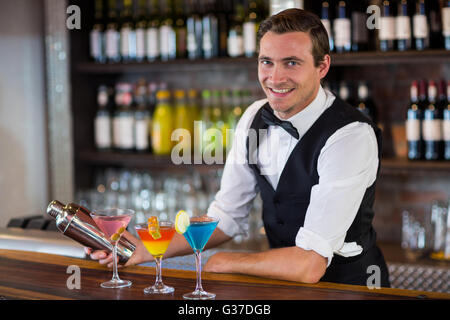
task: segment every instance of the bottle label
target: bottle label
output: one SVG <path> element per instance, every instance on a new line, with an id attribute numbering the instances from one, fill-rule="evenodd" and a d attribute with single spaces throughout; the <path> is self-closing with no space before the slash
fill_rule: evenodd
<path id="1" fill-rule="evenodd" d="M 407 119 L 406 124 L 406 135 L 407 141 L 419 141 L 421 137 L 420 132 L 421 132 L 420 127 L 420 120 L 416 119 Z"/>
<path id="2" fill-rule="evenodd" d="M 111 121 L 109 116 L 104 115 L 102 116 L 97 116 L 95 119 L 95 142 L 97 147 L 100 148 L 110 148 L 111 146 Z"/>
<path id="3" fill-rule="evenodd" d="M 169 26 L 164 25 L 160 27 L 160 52 L 162 56 L 167 56 L 174 52 L 176 42 L 174 30 Z"/>
<path id="4" fill-rule="evenodd" d="M 143 59 L 145 56 L 145 30 L 142 28 L 140 28 L 136 30 L 136 57 L 140 59 Z"/>
<path id="5" fill-rule="evenodd" d="M 204 32 L 206 33 L 203 33 L 203 48 L 204 52 L 208 52 L 212 50 L 212 43 L 210 34 L 208 32 Z"/>
<path id="6" fill-rule="evenodd" d="M 379 39 L 382 40 L 394 40 L 395 38 L 395 18 L 393 17 L 380 17 L 380 22 Z"/>
<path id="7" fill-rule="evenodd" d="M 351 16 L 352 18 L 351 24 L 352 24 L 352 38 L 355 43 L 367 43 L 369 35 L 368 34 L 368 29 L 366 26 L 366 14 L 362 12 L 357 11 L 353 11 Z"/>
<path id="8" fill-rule="evenodd" d="M 243 37 L 238 35 L 228 37 L 227 45 L 228 43 L 228 53 L 230 57 L 236 57 L 240 56 L 244 53 L 243 50 Z"/>
<path id="9" fill-rule="evenodd" d="M 321 21 L 325 28 L 327 32 L 329 39 L 332 39 L 331 27 L 330 20 L 326 19 L 322 19 Z"/>
<path id="10" fill-rule="evenodd" d="M 450 141 L 450 119 L 445 119 L 447 120 L 442 121 L 442 129 L 443 137 L 442 137 L 444 141 Z"/>
<path id="11" fill-rule="evenodd" d="M 148 27 L 146 37 L 147 35 L 147 47 L 146 49 L 147 57 L 151 59 L 156 59 L 159 55 L 160 51 L 159 46 L 159 32 L 157 28 L 149 28 Z"/>
<path id="12" fill-rule="evenodd" d="M 197 46 L 195 34 L 191 33 L 188 33 L 187 38 L 187 48 L 188 52 L 193 53 L 195 53 L 197 49 Z"/>
<path id="13" fill-rule="evenodd" d="M 410 18 L 407 16 L 397 16 L 395 20 L 395 27 L 396 39 L 402 39 L 402 40 L 411 38 L 411 33 Z"/>
<path id="14" fill-rule="evenodd" d="M 152 126 L 152 133 L 151 138 L 152 136 L 152 148 L 157 152 L 161 151 L 162 143 L 161 127 L 159 123 L 158 122 L 154 122 Z"/>
<path id="15" fill-rule="evenodd" d="M 413 34 L 415 38 L 427 38 L 428 36 L 428 28 L 427 17 L 424 15 L 414 15 L 413 20 Z"/>
<path id="16" fill-rule="evenodd" d="M 350 45 L 351 43 L 351 23 L 349 19 L 345 18 L 338 18 L 333 21 L 335 23 L 333 24 L 335 35 L 335 43 L 336 47 L 345 47 Z"/>
<path id="17" fill-rule="evenodd" d="M 446 8 L 442 8 L 442 23 L 443 31 L 442 31 L 444 36 L 450 36 L 450 7 L 444 7 Z"/>
<path id="18" fill-rule="evenodd" d="M 121 148 L 121 126 L 120 117 L 116 116 L 113 119 L 113 131 L 112 129 L 113 137 L 113 146 L 116 148 Z"/>
<path id="19" fill-rule="evenodd" d="M 422 123 L 423 139 L 426 141 L 438 141 L 442 140 L 442 121 L 438 119 L 430 120 L 425 119 Z"/>
<path id="20" fill-rule="evenodd" d="M 131 115 L 129 116 L 120 116 L 120 136 L 121 134 L 120 140 L 121 148 L 126 149 L 130 149 L 134 148 L 135 144 L 134 143 L 134 119 Z"/>
<path id="21" fill-rule="evenodd" d="M 121 55 L 124 57 L 126 57 L 130 56 L 130 39 L 131 29 L 128 27 L 124 27 L 121 29 L 120 36 L 120 41 L 121 45 L 120 47 L 121 51 Z"/>
<path id="22" fill-rule="evenodd" d="M 256 50 L 256 24 L 253 22 L 245 22 L 243 26 L 244 52 L 247 54 L 252 54 L 257 51 Z"/>
<path id="23" fill-rule="evenodd" d="M 149 119 L 146 118 L 142 119 L 136 120 L 135 125 L 135 141 L 136 149 L 139 150 L 144 150 L 148 149 L 149 143 Z"/>
<path id="24" fill-rule="evenodd" d="M 119 54 L 119 34 L 116 30 L 112 29 L 110 29 L 106 31 L 106 56 L 109 58 L 116 58 Z"/>
<path id="25" fill-rule="evenodd" d="M 101 45 L 102 39 L 102 32 L 94 29 L 90 33 L 90 51 L 91 57 L 96 58 L 97 58 L 101 57 L 102 53 Z"/>

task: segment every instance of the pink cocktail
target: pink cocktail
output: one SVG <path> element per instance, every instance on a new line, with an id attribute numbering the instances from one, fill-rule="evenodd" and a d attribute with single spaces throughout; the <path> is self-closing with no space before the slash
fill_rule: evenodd
<path id="1" fill-rule="evenodd" d="M 121 280 L 118 275 L 117 268 L 117 245 L 122 235 L 125 231 L 134 214 L 134 211 L 129 209 L 111 208 L 112 209 L 97 210 L 91 213 L 91 216 L 97 225 L 109 240 L 113 246 L 113 276 L 110 281 L 102 283 L 101 286 L 105 288 L 120 288 L 129 286 L 133 283 L 128 280 Z"/>

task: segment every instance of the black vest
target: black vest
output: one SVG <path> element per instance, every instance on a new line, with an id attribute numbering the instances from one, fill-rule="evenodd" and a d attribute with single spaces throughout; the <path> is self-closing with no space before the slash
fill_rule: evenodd
<path id="1" fill-rule="evenodd" d="M 291 153 L 280 177 L 275 191 L 272 186 L 256 165 L 257 149 L 260 143 L 259 135 L 255 146 L 250 146 L 247 137 L 247 153 L 249 165 L 255 173 L 263 202 L 263 211 L 262 216 L 267 237 L 271 248 L 295 246 L 295 239 L 299 229 L 303 226 L 307 209 L 309 205 L 311 190 L 319 181 L 317 170 L 317 162 L 321 151 L 329 137 L 339 129 L 355 121 L 367 123 L 374 129 L 378 144 L 378 157 L 381 158 L 381 130 L 355 108 L 336 98 L 333 104 L 327 108 L 298 142 Z M 364 250 L 359 256 L 346 258 L 337 255 L 333 256 L 332 262 L 321 281 L 366 285 L 368 275 L 366 271 L 369 264 L 379 264 L 382 271 L 383 286 L 389 286 L 384 259 L 375 244 L 376 234 L 372 226 L 372 221 L 374 214 L 372 207 L 374 202 L 375 192 L 375 182 L 366 191 L 356 216 L 345 237 L 345 242 L 357 242 Z M 264 129 L 268 127 L 261 118 L 261 108 L 256 114 L 250 128 L 255 130 Z"/>

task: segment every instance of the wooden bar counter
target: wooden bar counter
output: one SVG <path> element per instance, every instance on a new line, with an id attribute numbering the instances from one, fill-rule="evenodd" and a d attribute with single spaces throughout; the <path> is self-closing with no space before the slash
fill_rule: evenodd
<path id="1" fill-rule="evenodd" d="M 24 251 L 6 250 L 0 250 L 0 299 L 89 300 L 109 300 L 120 299 L 127 300 L 158 299 L 181 300 L 184 293 L 193 291 L 195 284 L 195 272 L 169 269 L 163 269 L 163 279 L 166 284 L 175 287 L 175 293 L 170 295 L 145 295 L 142 290 L 153 283 L 155 278 L 155 269 L 151 267 L 135 266 L 119 269 L 119 277 L 133 281 L 132 287 L 117 289 L 104 289 L 99 286 L 101 282 L 109 280 L 112 275 L 112 271 L 94 261 L 49 254 Z M 313 285 L 267 279 L 263 278 L 232 274 L 217 274 L 203 272 L 202 277 L 205 290 L 216 293 L 216 300 L 364 300 L 433 299 L 450 299 L 450 294 L 384 288 L 372 290 L 366 287 L 321 282 Z M 78 266 L 80 270 L 80 289 L 69 289 L 67 285 L 73 272 L 68 267 L 73 265 Z"/>

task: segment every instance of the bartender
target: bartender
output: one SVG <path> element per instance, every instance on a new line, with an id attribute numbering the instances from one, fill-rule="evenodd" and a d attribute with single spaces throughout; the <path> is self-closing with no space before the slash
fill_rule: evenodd
<path id="1" fill-rule="evenodd" d="M 324 281 L 366 286 L 374 266 L 379 268 L 380 286 L 390 287 L 388 272 L 384 258 L 376 243 L 376 234 L 372 224 L 376 181 L 380 165 L 381 135 L 379 128 L 356 109 L 322 88 L 321 81 L 327 74 L 331 64 L 328 34 L 317 15 L 300 9 L 288 9 L 270 17 L 261 23 L 257 34 L 259 44 L 258 79 L 268 99 L 254 102 L 245 112 L 238 123 L 235 139 L 225 164 L 220 188 L 208 210 L 207 215 L 220 218 L 219 224 L 208 242 L 209 248 L 223 243 L 244 232 L 253 200 L 260 191 L 263 204 L 262 218 L 271 249 L 255 253 L 220 252 L 211 256 L 204 268 L 205 272 L 238 273 L 308 283 Z M 167 257 L 193 253 L 183 236 L 176 234 L 165 256 Z M 127 264 L 136 264 L 152 259 L 138 239 L 134 239 L 137 249 Z M 103 264 L 111 264 L 111 255 L 86 248 L 86 252 Z M 257 135 L 248 134 L 252 129 Z"/>

